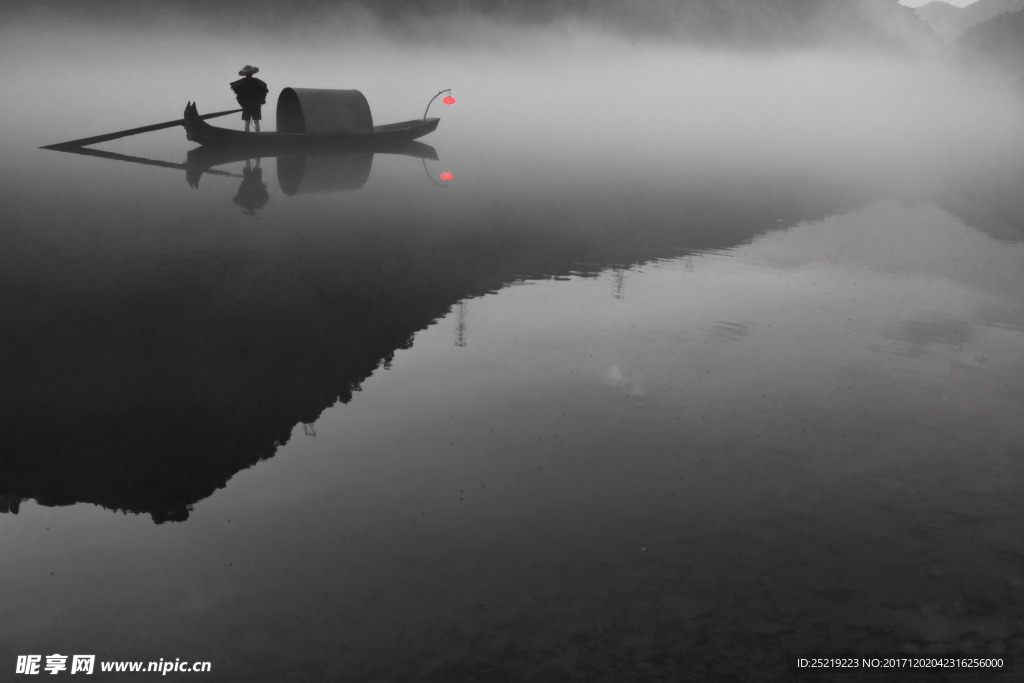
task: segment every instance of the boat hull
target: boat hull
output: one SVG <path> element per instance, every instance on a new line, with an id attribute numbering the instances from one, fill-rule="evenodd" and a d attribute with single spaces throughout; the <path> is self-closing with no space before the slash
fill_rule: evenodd
<path id="1" fill-rule="evenodd" d="M 226 146 L 258 150 L 270 148 L 277 149 L 293 149 L 297 151 L 322 149 L 326 146 L 373 149 L 414 140 L 433 132 L 438 126 L 440 118 L 425 118 L 384 125 L 374 126 L 372 133 L 356 134 L 313 134 L 266 132 L 246 132 L 212 126 L 201 119 L 194 103 L 190 103 L 185 110 L 183 121 L 187 139 L 205 146 Z"/>

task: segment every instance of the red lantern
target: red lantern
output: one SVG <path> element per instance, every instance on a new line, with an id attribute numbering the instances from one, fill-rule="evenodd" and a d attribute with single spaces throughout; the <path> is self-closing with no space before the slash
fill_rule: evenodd
<path id="1" fill-rule="evenodd" d="M 455 102 L 455 98 L 449 95 L 450 96 L 447 96 L 442 100 L 444 104 L 449 105 L 453 104 Z"/>
<path id="2" fill-rule="evenodd" d="M 440 179 L 445 180 L 450 180 L 453 178 L 453 174 L 450 172 L 445 171 L 440 174 Z"/>

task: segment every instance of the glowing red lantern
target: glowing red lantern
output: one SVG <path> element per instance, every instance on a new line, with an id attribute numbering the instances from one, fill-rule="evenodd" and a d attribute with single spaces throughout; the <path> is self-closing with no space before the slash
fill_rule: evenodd
<path id="1" fill-rule="evenodd" d="M 445 171 L 440 174 L 440 179 L 445 180 L 450 180 L 453 178 L 453 174 L 450 172 Z"/>
<path id="2" fill-rule="evenodd" d="M 455 102 L 455 98 L 449 95 L 450 96 L 447 96 L 442 100 L 444 104 L 449 105 L 453 104 Z"/>

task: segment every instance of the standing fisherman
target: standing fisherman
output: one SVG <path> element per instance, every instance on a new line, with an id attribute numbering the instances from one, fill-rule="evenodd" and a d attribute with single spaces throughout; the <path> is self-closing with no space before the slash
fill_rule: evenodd
<path id="1" fill-rule="evenodd" d="M 235 92 L 237 101 L 242 106 L 242 117 L 245 122 L 245 131 L 249 133 L 250 121 L 254 121 L 256 133 L 260 132 L 261 107 L 266 101 L 266 97 L 269 89 L 266 83 L 252 76 L 260 70 L 256 67 L 247 65 L 239 71 L 239 75 L 245 77 L 230 84 L 231 89 Z"/>

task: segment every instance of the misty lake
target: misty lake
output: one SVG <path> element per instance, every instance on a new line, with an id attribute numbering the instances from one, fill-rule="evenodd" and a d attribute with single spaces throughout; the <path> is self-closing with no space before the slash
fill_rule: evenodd
<path id="1" fill-rule="evenodd" d="M 0 665 L 8 674 L 22 655 L 95 654 L 98 661 L 211 661 L 210 674 L 169 674 L 168 681 L 787 681 L 786 653 L 1010 653 L 1024 649 L 1024 423 L 1024 102 L 1004 85 L 947 63 L 842 53 L 706 53 L 565 31 L 520 35 L 475 27 L 477 34 L 403 40 L 352 33 L 344 42 L 290 32 L 273 41 L 178 32 L 4 31 L 0 304 Z M 176 118 L 193 99 L 203 113 L 235 108 L 227 84 L 247 61 L 272 88 L 262 123 L 273 131 L 276 95 L 285 86 L 361 89 L 378 124 L 418 117 L 435 91 L 451 87 L 455 105 L 432 104 L 441 126 L 422 141 L 433 155 L 361 154 L 226 160 L 203 157 L 177 128 L 97 145 L 106 157 L 41 150 L 39 146 Z M 241 129 L 237 114 L 210 123 Z"/>

